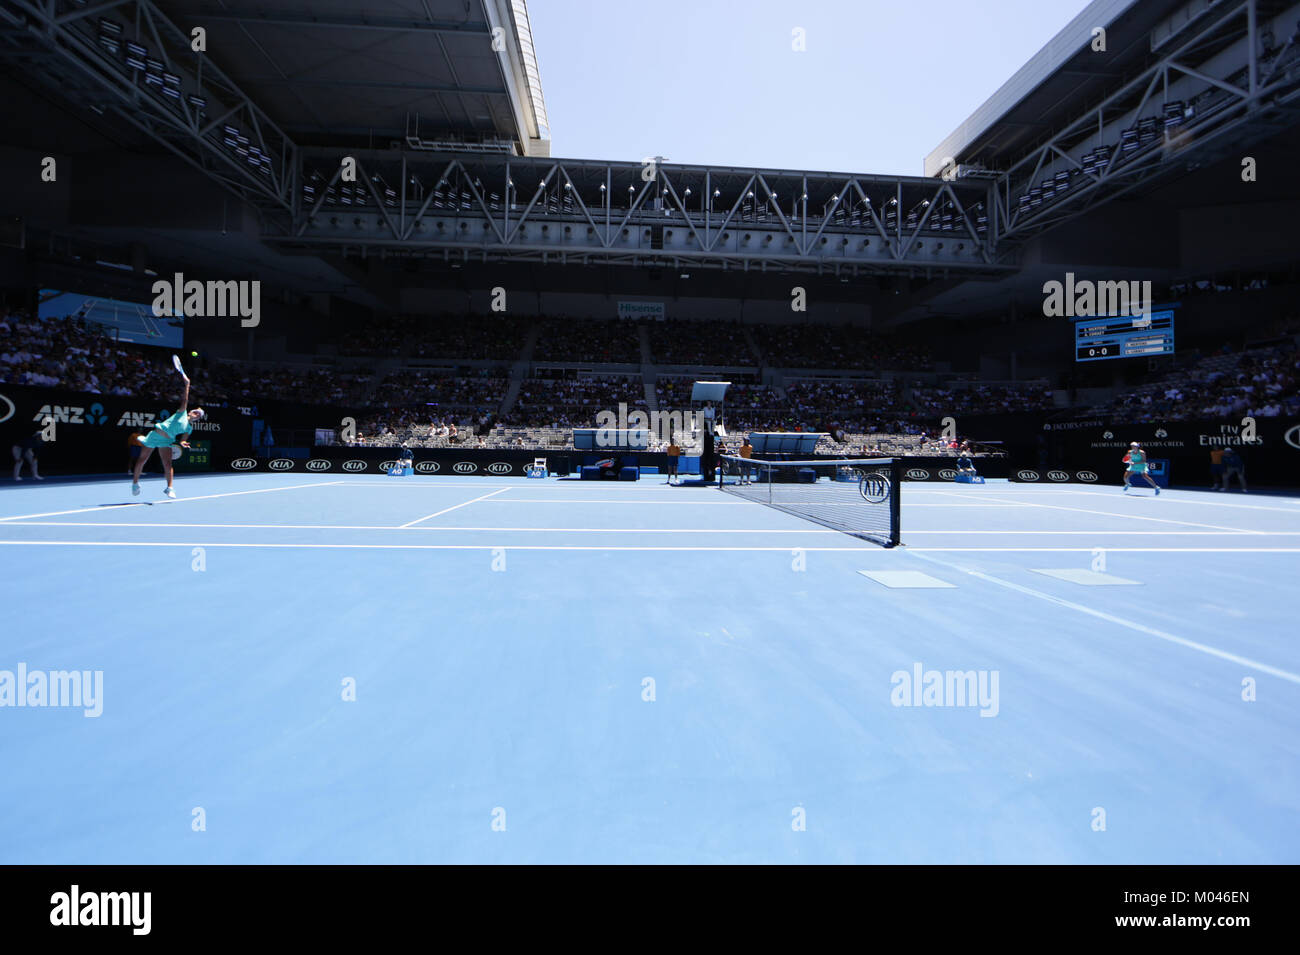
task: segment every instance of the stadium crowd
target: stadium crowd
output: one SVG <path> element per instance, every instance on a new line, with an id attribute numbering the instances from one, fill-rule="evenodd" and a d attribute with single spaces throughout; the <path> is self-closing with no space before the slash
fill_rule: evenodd
<path id="1" fill-rule="evenodd" d="M 167 354 L 157 349 L 113 341 L 100 329 L 73 317 L 34 320 L 25 310 L 10 310 L 0 317 L 0 383 L 66 388 L 84 393 L 129 396 L 143 394 L 167 395 L 174 391 L 176 379 Z M 214 400 L 220 401 L 224 396 L 220 388 L 205 379 L 202 384 L 210 386 Z"/>
<path id="2" fill-rule="evenodd" d="M 1097 410 L 1103 413 L 1126 416 L 1138 420 L 1174 421 L 1195 418 L 1238 416 L 1272 417 L 1300 414 L 1300 349 L 1292 345 L 1257 349 L 1239 353 L 1222 353 L 1197 360 L 1193 364 L 1117 396 Z"/>
<path id="3" fill-rule="evenodd" d="M 757 361 L 740 324 L 718 321 L 684 321 L 658 322 L 650 326 L 651 353 L 656 363 L 666 365 L 721 366 L 753 366 Z"/>
<path id="4" fill-rule="evenodd" d="M 594 426 L 599 410 L 648 409 L 640 374 L 563 376 L 540 369 L 521 382 L 515 401 L 502 413 L 512 381 L 491 367 L 426 370 L 402 366 L 377 380 L 374 367 L 199 361 L 190 370 L 195 395 L 207 406 L 275 400 L 370 409 L 358 440 L 463 441 L 466 430 L 491 445 L 507 434 L 512 445 L 551 444 L 556 438 L 532 432 Z M 969 380 L 899 386 L 893 379 L 787 378 L 783 387 L 761 383 L 754 375 L 732 375 L 723 418 L 729 431 L 754 430 L 827 431 L 871 454 L 899 448 L 898 441 L 933 452 L 937 446 L 923 432 L 947 415 L 1056 411 L 1053 391 L 1043 384 L 995 385 Z M 163 397 L 175 393 L 176 379 L 165 350 L 115 341 L 100 328 L 73 317 L 36 319 L 20 308 L 0 311 L 0 384 L 58 387 L 90 394 Z M 1300 415 L 1300 352 L 1293 338 L 1280 343 L 1239 352 L 1227 346 L 1210 356 L 1180 355 L 1175 369 L 1139 386 L 1127 388 L 1089 412 L 1165 422 L 1208 417 Z M 502 319 L 476 327 L 458 323 L 457 316 L 441 316 L 426 323 L 405 316 L 345 338 L 345 348 L 383 360 L 422 349 L 428 357 L 453 357 L 456 352 L 490 358 L 519 353 L 533 325 L 526 319 Z M 888 345 L 868 334 L 811 326 L 755 328 L 754 336 L 765 353 L 780 353 L 793 365 L 804 361 L 826 366 L 929 361 L 921 350 Z M 654 360 L 721 364 L 752 351 L 740 325 L 678 322 L 651 325 Z M 544 322 L 538 352 L 557 361 L 573 355 L 632 361 L 638 350 L 634 327 L 622 322 Z M 689 410 L 694 374 L 659 377 L 653 392 L 660 411 Z M 1277 323 L 1280 336 L 1296 330 L 1293 319 Z"/>
<path id="5" fill-rule="evenodd" d="M 533 360 L 548 362 L 573 362 L 639 363 L 641 359 L 637 335 L 635 326 L 623 322 L 584 320 L 563 321 L 549 320 L 542 322 Z"/>
<path id="6" fill-rule="evenodd" d="M 949 387 L 913 386 L 906 404 L 910 411 L 923 417 L 934 418 L 959 414 L 997 414 L 1051 410 L 1053 406 L 1053 390 L 1040 386 L 998 386 L 967 382 L 964 387 L 960 383 Z"/>

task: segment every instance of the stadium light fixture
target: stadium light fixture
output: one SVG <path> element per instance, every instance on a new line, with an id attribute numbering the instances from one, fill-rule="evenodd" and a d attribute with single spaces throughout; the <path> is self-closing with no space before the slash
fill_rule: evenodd
<path id="1" fill-rule="evenodd" d="M 126 65 L 130 68 L 139 71 L 143 71 L 146 67 L 147 49 L 142 45 L 129 41 L 126 44 Z"/>

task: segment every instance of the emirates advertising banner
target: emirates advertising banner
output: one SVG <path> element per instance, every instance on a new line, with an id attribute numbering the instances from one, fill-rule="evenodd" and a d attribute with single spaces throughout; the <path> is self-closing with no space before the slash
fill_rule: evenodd
<path id="1" fill-rule="evenodd" d="M 1300 419 L 1289 417 L 1263 417 L 1241 416 L 1228 419 L 1207 419 L 1166 423 L 1113 421 L 1098 419 L 1044 423 L 1037 461 L 1026 460 L 1023 466 L 1013 469 L 1012 480 L 1028 483 L 1076 482 L 1120 485 L 1125 468 L 1122 458 L 1136 440 L 1152 461 L 1166 461 L 1164 476 L 1170 487 L 1207 488 L 1213 483 L 1215 467 L 1225 449 L 1231 448 L 1243 463 L 1249 485 L 1288 488 L 1300 488 Z"/>

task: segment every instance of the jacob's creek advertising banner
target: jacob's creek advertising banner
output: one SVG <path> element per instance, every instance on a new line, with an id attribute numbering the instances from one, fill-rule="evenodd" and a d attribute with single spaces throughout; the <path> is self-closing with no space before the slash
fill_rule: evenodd
<path id="1" fill-rule="evenodd" d="M 1211 486 L 1212 453 L 1230 447 L 1242 458 L 1249 486 L 1300 487 L 1300 419 L 1279 417 L 1243 417 L 1228 419 L 1154 423 L 1131 423 L 1093 419 L 1043 424 L 1036 452 L 1018 454 L 1011 480 L 1032 483 L 1070 482 L 1120 484 L 1125 467 L 1122 460 L 1132 441 L 1138 441 L 1152 462 L 1165 462 L 1163 476 L 1171 487 L 1198 488 Z"/>
<path id="2" fill-rule="evenodd" d="M 177 409 L 174 397 L 170 404 L 163 399 L 72 392 L 59 389 L 0 384 L 0 436 L 8 459 L 8 448 L 40 431 L 47 440 L 39 452 L 40 472 L 53 475 L 125 472 L 130 460 L 129 436 L 144 432 Z M 223 457 L 245 452 L 249 446 L 251 420 L 236 409 L 205 407 L 207 418 L 198 422 L 189 438 L 191 450 L 181 458 L 181 466 L 186 470 L 206 470 Z"/>

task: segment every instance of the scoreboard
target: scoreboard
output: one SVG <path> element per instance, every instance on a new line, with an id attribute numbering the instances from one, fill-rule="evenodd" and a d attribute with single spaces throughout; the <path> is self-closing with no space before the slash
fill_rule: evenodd
<path id="1" fill-rule="evenodd" d="M 1076 362 L 1122 358 L 1172 355 L 1174 351 L 1174 311 L 1170 309 L 1154 310 L 1148 315 L 1136 315 L 1125 317 L 1107 317 L 1079 319 L 1075 325 Z"/>

